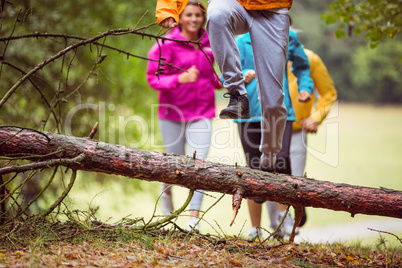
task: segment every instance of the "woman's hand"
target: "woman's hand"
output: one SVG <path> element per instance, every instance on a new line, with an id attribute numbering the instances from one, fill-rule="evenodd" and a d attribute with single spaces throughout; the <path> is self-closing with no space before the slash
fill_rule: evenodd
<path id="1" fill-rule="evenodd" d="M 194 82 L 197 81 L 199 73 L 199 71 L 193 64 L 187 71 L 180 74 L 178 78 L 179 83 L 183 84 L 188 83 Z"/>
<path id="2" fill-rule="evenodd" d="M 173 17 L 169 17 L 163 20 L 163 21 L 159 23 L 159 27 L 160 26 L 164 28 L 173 28 L 177 26 L 178 25 L 174 19 Z"/>
<path id="3" fill-rule="evenodd" d="M 300 92 L 300 96 L 296 99 L 300 102 L 309 102 L 307 101 L 311 100 L 311 94 L 308 92 L 303 90 Z"/>
<path id="4" fill-rule="evenodd" d="M 303 126 L 303 129 L 308 133 L 316 133 L 318 129 L 318 125 L 320 125 L 316 121 L 310 118 L 306 118 L 308 119 L 303 120 L 300 122 Z"/>
<path id="5" fill-rule="evenodd" d="M 246 83 L 250 83 L 255 77 L 255 70 L 249 70 L 245 73 L 244 78 L 244 79 Z"/>

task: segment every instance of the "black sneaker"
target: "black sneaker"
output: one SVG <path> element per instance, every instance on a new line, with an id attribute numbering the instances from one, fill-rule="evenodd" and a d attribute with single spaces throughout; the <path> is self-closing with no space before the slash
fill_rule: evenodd
<path id="1" fill-rule="evenodd" d="M 248 119 L 250 118 L 249 109 L 249 103 L 247 97 L 239 94 L 240 93 L 236 90 L 232 91 L 234 92 L 228 92 L 224 94 L 225 99 L 226 98 L 230 98 L 230 100 L 228 106 L 222 110 L 219 116 L 222 119 Z"/>

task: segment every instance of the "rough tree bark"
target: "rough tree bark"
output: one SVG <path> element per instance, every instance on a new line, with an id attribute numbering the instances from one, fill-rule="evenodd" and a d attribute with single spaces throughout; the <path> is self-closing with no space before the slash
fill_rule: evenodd
<path id="1" fill-rule="evenodd" d="M 0 156 L 9 156 L 13 154 L 32 155 L 31 161 L 39 161 L 26 166 L 15 167 L 11 166 L 0 168 L 0 175 L 18 171 L 55 165 L 63 165 L 76 170 L 82 170 L 120 175 L 132 178 L 150 181 L 156 181 L 179 185 L 192 189 L 199 189 L 230 194 L 242 198 L 255 198 L 273 201 L 295 206 L 313 207 L 348 212 L 352 215 L 359 214 L 375 215 L 402 218 L 402 191 L 380 188 L 373 188 L 350 185 L 280 174 L 269 173 L 247 168 L 202 161 L 189 157 L 143 150 L 105 143 L 88 139 L 30 130 L 5 127 L 0 127 Z M 41 154 L 41 158 L 33 157 Z M 74 159 L 81 159 L 77 163 Z"/>

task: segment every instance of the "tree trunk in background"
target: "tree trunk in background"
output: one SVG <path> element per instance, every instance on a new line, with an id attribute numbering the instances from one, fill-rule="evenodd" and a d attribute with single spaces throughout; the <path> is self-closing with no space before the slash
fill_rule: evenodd
<path id="1" fill-rule="evenodd" d="M 247 168 L 202 161 L 188 157 L 143 150 L 100 142 L 85 138 L 81 138 L 31 130 L 24 130 L 8 127 L 0 127 L 0 157 L 14 154 L 37 155 L 47 156 L 40 158 L 31 158 L 32 161 L 44 161 L 26 165 L 26 170 L 37 168 L 46 161 L 48 166 L 57 164 L 67 166 L 72 169 L 119 175 L 142 180 L 163 182 L 182 186 L 192 189 L 198 189 L 229 194 L 239 194 L 244 198 L 268 200 L 295 206 L 314 207 L 349 212 L 353 215 L 360 214 L 375 215 L 402 218 L 402 191 L 380 188 L 381 189 L 329 182 L 281 174 L 269 173 Z M 0 167 L 0 175 L 20 171 L 25 166 L 15 167 Z M 79 156 L 85 160 L 75 162 L 70 160 Z"/>

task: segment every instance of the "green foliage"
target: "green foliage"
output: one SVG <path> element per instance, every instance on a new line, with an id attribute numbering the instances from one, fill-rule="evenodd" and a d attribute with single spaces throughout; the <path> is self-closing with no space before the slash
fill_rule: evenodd
<path id="1" fill-rule="evenodd" d="M 380 45 L 373 49 L 367 49 L 367 40 L 363 34 L 358 35 L 356 34 L 349 35 L 344 26 L 339 28 L 337 24 L 341 23 L 336 16 L 328 16 L 330 8 L 338 3 L 330 0 L 307 0 L 303 1 L 294 1 L 292 9 L 290 11 L 292 18 L 294 28 L 300 30 L 298 34 L 303 45 L 317 53 L 322 59 L 335 83 L 335 86 L 338 92 L 338 99 L 342 101 L 350 101 L 364 103 L 386 103 L 401 104 L 398 92 L 402 90 L 399 78 L 395 79 L 394 73 L 400 71 L 401 61 L 399 52 L 402 46 L 401 35 L 396 35 L 392 38 L 383 38 Z M 380 66 L 385 68 L 379 71 L 379 65 L 375 64 L 366 65 L 363 63 L 368 61 L 373 62 L 375 58 L 382 62 Z M 330 24 L 326 24 L 321 17 L 322 14 L 326 14 L 325 16 Z M 391 79 L 385 74 L 385 70 L 389 70 L 392 75 Z M 393 46 L 394 51 L 383 47 Z M 383 53 L 384 49 L 392 53 Z M 368 78 L 367 82 L 361 80 Z M 356 30 L 360 27 L 352 27 Z M 340 36 L 345 36 L 339 40 Z M 358 61 L 355 56 L 358 55 Z M 357 25 L 357 22 L 352 22 Z"/>
<path id="2" fill-rule="evenodd" d="M 352 59 L 354 74 L 352 77 L 353 84 L 355 85 L 355 91 L 358 98 L 364 96 L 365 99 L 371 102 L 391 103 L 395 104 L 402 103 L 402 79 L 401 75 L 402 71 L 402 46 L 394 42 L 384 42 L 383 44 L 374 50 L 363 47 L 358 48 Z M 367 90 L 367 88 L 373 88 L 373 90 Z M 396 60 L 389 60 L 393 58 Z"/>
<path id="3" fill-rule="evenodd" d="M 139 147 L 149 149 L 149 142 L 138 143 L 144 130 L 139 128 L 137 121 L 129 119 L 134 115 L 141 118 L 148 123 L 151 117 L 150 105 L 156 103 L 156 93 L 148 87 L 145 77 L 147 61 L 127 56 L 119 52 L 94 44 L 72 50 L 43 68 L 20 86 L 1 109 L 1 113 L 8 115 L 0 117 L 0 124 L 20 126 L 82 136 L 87 136 L 95 122 L 100 122 L 99 136 L 103 141 L 130 145 L 130 141 Z M 58 34 L 58 37 L 19 38 L 5 42 L 0 42 L 0 52 L 3 57 L 1 72 L 2 87 L 0 91 L 1 98 L 26 73 L 65 48 L 78 42 L 82 38 L 87 39 L 109 30 L 121 28 L 127 29 L 150 24 L 155 22 L 154 12 L 155 3 L 144 1 L 129 1 L 118 3 L 110 1 L 63 1 L 16 1 L 12 4 L 6 3 L 1 21 L 2 37 L 24 35 L 32 33 L 45 34 Z M 133 35 L 119 35 L 100 39 L 99 43 L 140 56 L 145 57 L 154 40 Z M 154 34 L 159 32 L 159 26 L 154 26 L 146 31 Z"/>
<path id="4" fill-rule="evenodd" d="M 360 34 L 364 33 L 366 38 L 369 40 L 371 48 L 375 48 L 382 41 L 386 38 L 393 38 L 399 34 L 402 28 L 402 2 L 398 0 L 381 1 L 377 0 L 339 0 L 329 5 L 328 10 L 322 17 L 328 25 L 338 22 L 338 28 L 336 31 L 336 35 L 339 39 L 345 37 L 347 32 L 349 35 L 356 34 Z"/>

